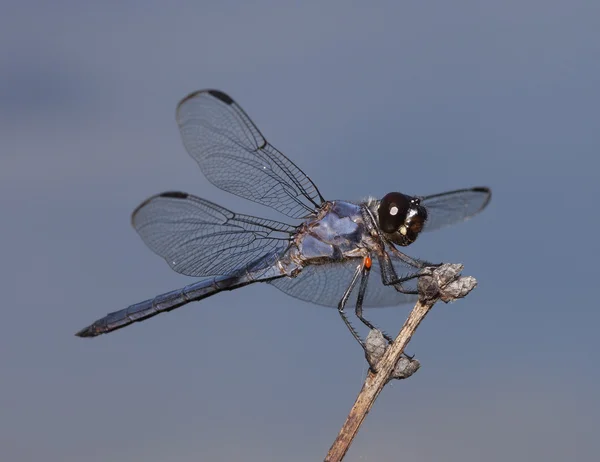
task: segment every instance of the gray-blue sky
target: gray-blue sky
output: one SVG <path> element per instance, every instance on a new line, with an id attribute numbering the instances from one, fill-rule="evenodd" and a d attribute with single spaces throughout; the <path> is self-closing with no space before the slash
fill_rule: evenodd
<path id="1" fill-rule="evenodd" d="M 173 117 L 178 98 L 198 88 L 217 87 L 234 95 L 272 142 L 309 174 L 327 198 L 355 199 L 394 190 L 422 194 L 485 183 L 495 190 L 490 208 L 475 221 L 420 238 L 409 253 L 432 260 L 461 261 L 481 285 L 464 301 L 434 309 L 409 347 L 424 364 L 417 375 L 384 391 L 348 456 L 352 460 L 425 460 L 592 460 L 600 449 L 594 430 L 599 424 L 596 293 L 598 158 L 600 5 L 596 2 L 376 2 L 360 8 L 333 2 L 285 6 L 278 2 L 105 2 L 98 5 L 63 2 L 4 3 L 0 25 L 0 207 L 3 214 L 0 273 L 3 313 L 0 334 L 1 397 L 0 456 L 7 461 L 318 460 L 322 458 L 360 387 L 365 368 L 361 353 L 335 312 L 289 298 L 272 287 L 251 287 L 225 294 L 92 341 L 77 340 L 72 333 L 103 314 L 190 282 L 146 249 L 129 225 L 129 212 L 149 194 L 179 188 L 246 213 L 262 214 L 263 208 L 212 188 L 183 150 Z M 377 310 L 371 315 L 391 332 L 398 330 L 409 308 Z"/>

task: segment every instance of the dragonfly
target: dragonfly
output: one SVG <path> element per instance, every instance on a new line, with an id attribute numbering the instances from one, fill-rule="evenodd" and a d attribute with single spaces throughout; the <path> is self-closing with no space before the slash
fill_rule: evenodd
<path id="1" fill-rule="evenodd" d="M 371 330 L 376 327 L 363 315 L 363 308 L 399 305 L 416 301 L 418 294 L 416 282 L 425 269 L 436 265 L 407 255 L 398 249 L 413 244 L 420 234 L 467 220 L 485 208 L 491 199 L 491 190 L 486 187 L 475 187 L 425 196 L 414 196 L 392 191 L 380 199 L 370 198 L 363 201 L 325 200 L 312 180 L 293 162 L 269 143 L 239 104 L 223 91 L 209 89 L 195 92 L 185 97 L 177 106 L 176 117 L 184 146 L 209 181 L 220 189 L 271 208 L 288 218 L 285 222 L 236 213 L 205 199 L 187 193 L 174 191 L 154 195 L 137 207 L 132 215 L 132 225 L 149 248 L 164 259 L 177 273 L 202 279 L 179 289 L 162 294 L 107 315 L 76 333 L 80 337 L 96 337 L 217 294 L 260 282 L 268 283 L 292 297 L 323 306 L 336 307 L 348 329 L 363 348 L 365 344 L 344 310 L 353 306 L 356 317 Z"/>

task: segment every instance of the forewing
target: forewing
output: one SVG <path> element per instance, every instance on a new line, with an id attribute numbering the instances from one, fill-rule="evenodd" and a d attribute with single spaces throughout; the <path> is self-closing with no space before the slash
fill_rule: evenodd
<path id="1" fill-rule="evenodd" d="M 301 218 L 307 216 L 317 208 L 323 200 L 316 186 L 293 162 L 267 142 L 261 133 L 240 106 L 225 93 L 215 90 L 202 90 L 189 95 L 178 104 L 176 116 L 183 142 L 190 155 L 194 158 L 209 181 L 221 189 L 272 208 L 292 218 Z"/>
<path id="2" fill-rule="evenodd" d="M 245 215 L 236 214 L 209 201 L 182 192 L 167 192 L 152 197 L 139 206 L 132 215 L 132 224 L 148 247 L 166 260 L 173 270 L 189 276 L 202 277 L 212 275 L 227 275 L 244 268 L 260 259 L 264 255 L 284 252 L 288 246 L 290 234 L 295 228 L 287 224 Z"/>
<path id="3" fill-rule="evenodd" d="M 268 282 L 289 295 L 302 300 L 324 306 L 337 307 L 344 293 L 349 286 L 356 268 L 361 264 L 362 258 L 349 260 L 341 263 L 333 263 L 317 265 L 308 265 L 294 278 L 285 277 Z M 377 260 L 373 258 L 369 279 L 363 304 L 364 307 L 383 307 L 416 302 L 417 295 L 400 293 L 393 286 L 385 286 L 382 281 L 380 267 Z M 416 269 L 409 267 L 402 261 L 395 257 L 391 257 L 398 276 L 406 276 L 410 273 L 414 273 Z M 356 303 L 359 285 L 357 283 L 346 305 L 348 309 L 353 309 Z M 415 279 L 406 284 L 405 289 L 415 290 L 417 280 Z"/>
<path id="4" fill-rule="evenodd" d="M 474 187 L 476 188 L 464 189 L 428 196 L 421 198 L 421 203 L 427 210 L 427 220 L 423 231 L 436 230 L 452 224 L 461 222 L 467 220 L 481 211 L 486 207 L 491 198 L 491 189 L 484 187 Z"/>

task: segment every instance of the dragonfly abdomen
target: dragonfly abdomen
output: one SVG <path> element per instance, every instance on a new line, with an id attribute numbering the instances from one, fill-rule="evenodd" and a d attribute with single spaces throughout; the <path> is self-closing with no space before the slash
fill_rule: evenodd
<path id="1" fill-rule="evenodd" d="M 225 290 L 232 290 L 255 282 L 268 280 L 282 276 L 281 272 L 274 268 L 267 271 L 261 271 L 259 275 L 252 272 L 248 272 L 242 275 L 216 277 L 191 284 L 181 289 L 171 291 L 132 305 L 124 309 L 109 314 L 76 333 L 80 337 L 93 337 L 120 329 L 133 323 L 142 321 L 161 313 L 173 310 L 193 301 L 198 301 Z"/>

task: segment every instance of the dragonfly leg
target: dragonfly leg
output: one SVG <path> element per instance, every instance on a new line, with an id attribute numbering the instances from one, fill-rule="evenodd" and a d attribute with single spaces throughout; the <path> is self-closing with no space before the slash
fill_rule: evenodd
<path id="1" fill-rule="evenodd" d="M 392 338 L 381 330 L 376 327 L 369 321 L 363 316 L 363 302 L 366 291 L 368 281 L 370 273 L 371 265 L 371 260 L 368 256 L 364 259 L 361 271 L 361 278 L 357 300 L 355 310 L 356 315 L 361 322 L 371 330 L 379 330 L 382 334 L 386 341 L 391 344 L 393 342 Z"/>
<path id="2" fill-rule="evenodd" d="M 403 287 L 402 283 L 419 277 L 422 275 L 422 271 L 420 270 L 410 275 L 403 277 L 398 277 L 398 276 L 393 266 L 388 254 L 384 252 L 382 257 L 379 259 L 381 270 L 382 283 L 389 286 L 390 284 L 398 292 L 410 295 L 418 295 L 418 290 L 410 290 Z M 402 354 L 411 361 L 414 357 L 414 355 L 409 355 L 406 353 Z M 387 341 L 392 344 L 392 340 L 382 332 L 382 333 Z M 362 307 L 361 305 L 360 311 L 362 311 Z M 358 319 L 362 319 L 360 315 Z M 433 266 L 440 266 L 438 265 L 430 265 Z M 357 315 L 358 317 L 358 310 Z"/>
<path id="3" fill-rule="evenodd" d="M 418 268 L 423 269 L 427 267 L 437 267 L 442 265 L 444 263 L 439 263 L 435 264 L 427 261 L 413 258 L 405 254 L 392 245 L 388 245 L 387 248 L 394 256 L 398 258 L 412 266 Z"/>
<path id="4" fill-rule="evenodd" d="M 377 330 L 381 332 L 385 340 L 390 344 L 394 341 L 392 338 L 380 329 L 379 329 L 363 316 L 363 303 L 366 291 L 372 263 L 370 256 L 365 256 L 362 261 L 357 267 L 355 271 L 348 287 L 345 291 L 338 305 L 338 311 L 342 319 L 353 336 L 366 352 L 366 345 L 356 330 L 351 324 L 344 311 L 346 304 L 360 277 L 360 281 L 359 290 L 355 307 L 355 311 L 356 315 L 361 322 L 371 330 Z M 392 278 L 403 281 L 412 278 L 398 278 L 390 261 L 390 270 Z M 405 293 L 413 293 L 402 288 L 394 285 L 395 289 Z M 414 357 L 403 353 L 407 358 L 411 359 Z M 385 272 L 382 270 L 382 279 Z M 416 275 L 412 277 L 417 277 L 420 275 Z M 393 282 L 389 284 L 393 286 Z"/>
<path id="5" fill-rule="evenodd" d="M 399 277 L 396 272 L 389 256 L 385 251 L 379 260 L 381 268 L 382 283 L 387 286 L 391 285 L 399 292 L 407 294 L 418 294 L 418 291 L 406 289 L 402 286 L 402 283 L 419 277 L 423 274 L 421 270 L 407 276 Z"/>
<path id="6" fill-rule="evenodd" d="M 366 349 L 365 345 L 363 341 L 360 337 L 358 333 L 351 324 L 348 319 L 344 312 L 345 306 L 356 284 L 364 266 L 364 262 L 358 266 L 348 287 L 344 293 L 338 305 L 338 311 L 342 319 L 353 336 L 363 349 Z"/>

